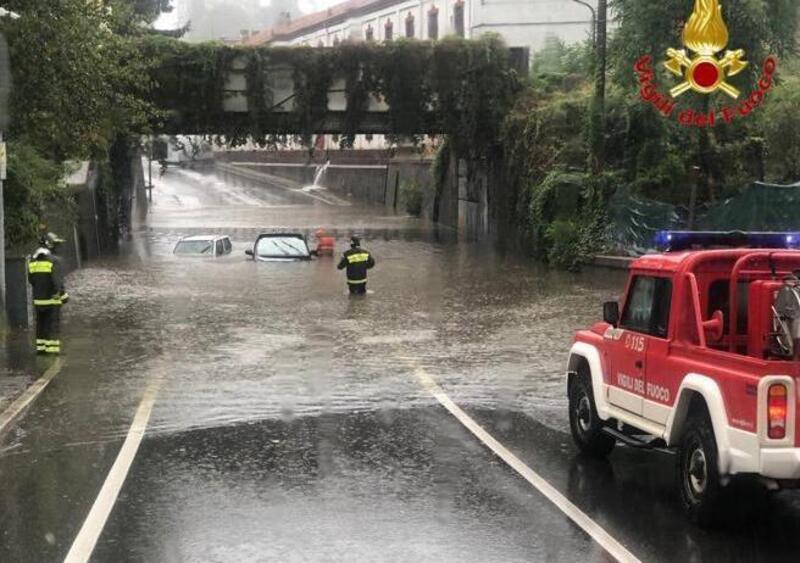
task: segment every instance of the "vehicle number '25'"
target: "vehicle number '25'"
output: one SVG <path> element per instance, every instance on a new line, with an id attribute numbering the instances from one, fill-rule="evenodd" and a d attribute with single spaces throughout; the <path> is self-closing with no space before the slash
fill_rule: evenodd
<path id="1" fill-rule="evenodd" d="M 624 346 L 628 349 L 637 352 L 643 352 L 645 348 L 645 340 L 644 336 L 634 334 L 626 333 L 624 340 Z"/>

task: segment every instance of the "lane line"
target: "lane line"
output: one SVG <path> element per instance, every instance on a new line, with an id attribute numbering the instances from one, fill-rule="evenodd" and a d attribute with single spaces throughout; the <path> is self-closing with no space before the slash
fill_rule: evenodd
<path id="1" fill-rule="evenodd" d="M 64 561 L 66 563 L 87 563 L 90 558 L 114 506 L 142 440 L 161 384 L 157 382 L 151 384 L 146 390 L 134 418 L 126 438 L 110 471 L 92 507 L 72 545 Z"/>
<path id="2" fill-rule="evenodd" d="M 44 374 L 29 387 L 14 401 L 9 406 L 0 416 L 0 437 L 4 434 L 8 428 L 15 420 L 44 390 L 60 371 L 64 367 L 65 363 L 61 358 L 55 358 L 54 363 L 46 370 Z"/>
<path id="3" fill-rule="evenodd" d="M 641 563 L 639 559 L 585 513 L 499 442 L 451 400 L 445 392 L 423 368 L 417 367 L 414 372 L 421 384 L 465 427 L 485 445 L 541 493 L 613 557 L 622 563 Z"/>

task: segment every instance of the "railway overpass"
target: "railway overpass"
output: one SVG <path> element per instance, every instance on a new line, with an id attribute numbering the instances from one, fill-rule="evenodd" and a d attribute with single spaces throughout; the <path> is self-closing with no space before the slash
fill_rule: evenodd
<path id="1" fill-rule="evenodd" d="M 352 135 L 356 133 L 398 135 L 449 133 L 464 135 L 464 125 L 480 135 L 499 126 L 499 113 L 506 111 L 516 85 L 516 71 L 527 72 L 527 53 L 508 49 L 495 37 L 473 41 L 457 40 L 437 42 L 399 41 L 389 45 L 353 44 L 331 48 L 226 46 L 221 44 L 196 44 L 160 39 L 143 43 L 142 53 L 156 62 L 151 71 L 150 99 L 162 110 L 162 117 L 155 125 L 156 132 L 170 134 L 207 134 L 224 136 L 229 143 L 274 135 L 307 135 L 321 133 Z"/>

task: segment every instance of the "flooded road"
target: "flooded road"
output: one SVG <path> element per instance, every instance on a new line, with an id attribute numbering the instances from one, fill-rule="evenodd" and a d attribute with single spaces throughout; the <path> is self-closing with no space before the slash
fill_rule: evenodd
<path id="1" fill-rule="evenodd" d="M 519 256 L 501 254 L 488 244 L 466 244 L 415 219 L 399 217 L 381 209 L 329 205 L 280 186 L 224 184 L 213 175 L 171 169 L 156 184 L 152 211 L 119 258 L 96 262 L 70 276 L 64 335 L 67 365 L 0 445 L 0 561 L 60 561 L 71 548 L 118 454 L 146 390 L 156 395 L 144 438 L 94 550 L 94 561 L 606 561 L 610 556 L 566 516 L 477 442 L 413 376 L 424 368 L 459 405 L 644 561 L 773 560 L 797 551 L 800 505 L 790 493 L 771 498 L 744 490 L 740 498 L 754 509 L 726 530 L 702 533 L 686 524 L 674 494 L 671 458 L 619 448 L 605 464 L 579 459 L 569 435 L 562 374 L 573 331 L 598 319 L 602 302 L 615 297 L 625 276 L 592 270 L 577 275 L 551 271 Z M 334 258 L 292 263 L 253 263 L 243 255 L 262 230 L 296 230 L 307 234 L 320 226 L 334 230 L 339 252 L 356 233 L 377 260 L 366 299 L 350 298 Z M 217 259 L 175 257 L 171 251 L 180 236 L 206 232 L 231 234 L 233 254 Z"/>

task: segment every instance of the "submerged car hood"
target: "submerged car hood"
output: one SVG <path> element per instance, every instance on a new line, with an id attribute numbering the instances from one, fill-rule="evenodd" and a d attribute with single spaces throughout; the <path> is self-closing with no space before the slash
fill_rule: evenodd
<path id="1" fill-rule="evenodd" d="M 290 262 L 307 261 L 311 260 L 311 257 L 268 257 L 256 256 L 254 261 L 263 262 Z"/>

